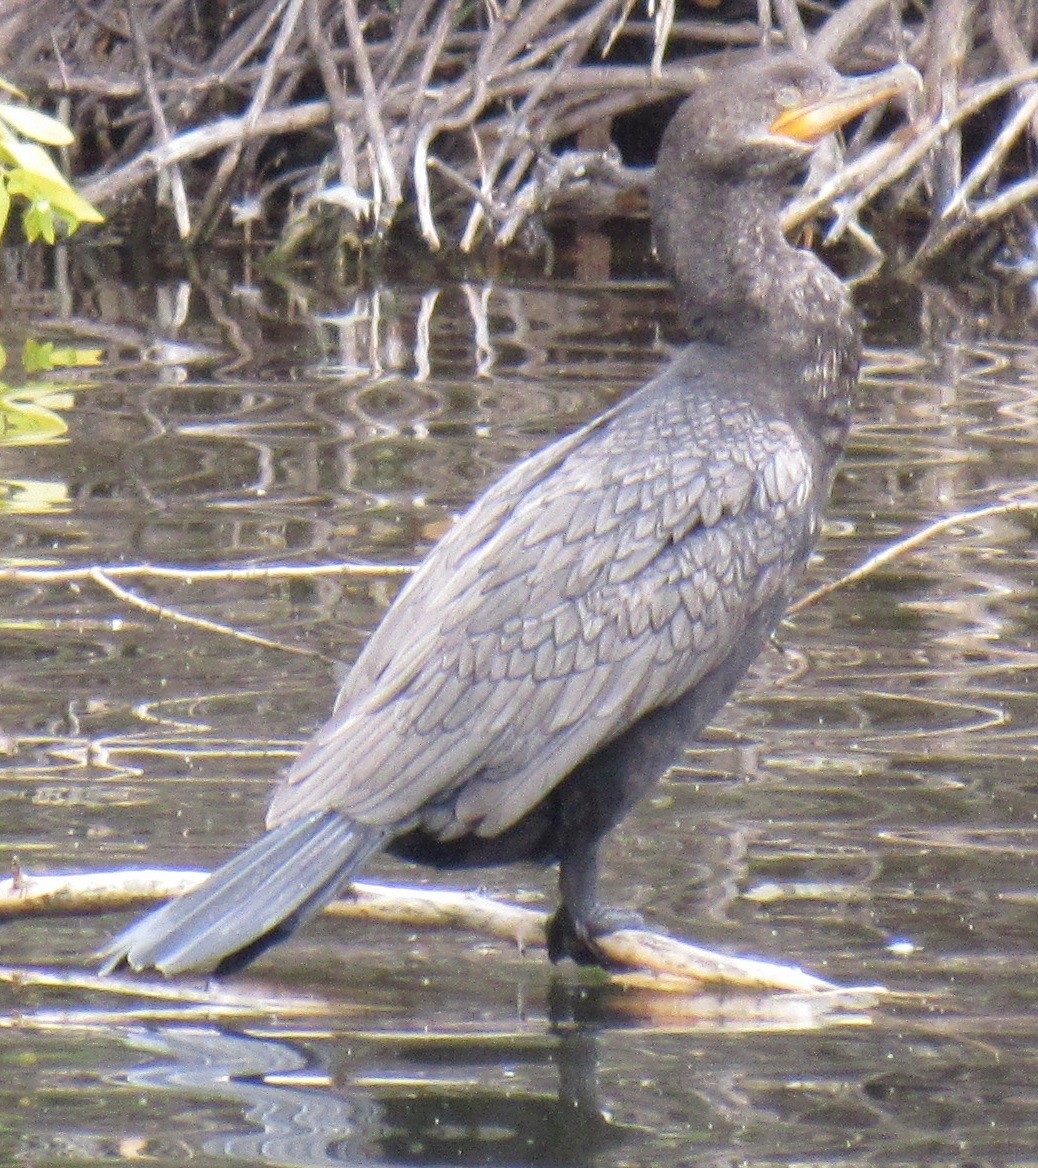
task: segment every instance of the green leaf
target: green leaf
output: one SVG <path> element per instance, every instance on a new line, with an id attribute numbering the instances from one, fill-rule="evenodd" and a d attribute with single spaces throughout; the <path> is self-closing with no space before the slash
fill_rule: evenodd
<path id="1" fill-rule="evenodd" d="M 49 203 L 44 200 L 34 200 L 23 214 L 23 229 L 28 242 L 34 242 L 41 237 L 49 244 L 54 244 L 56 237 L 54 216 Z"/>
<path id="2" fill-rule="evenodd" d="M 5 184 L 10 196 L 23 196 L 31 201 L 39 195 L 39 187 L 37 178 L 26 171 L 18 168 L 5 171 Z"/>
<path id="3" fill-rule="evenodd" d="M 74 136 L 71 131 L 65 124 L 50 116 L 33 109 L 0 101 L 0 119 L 24 137 L 51 146 L 62 147 L 70 145 L 74 142 Z"/>
<path id="4" fill-rule="evenodd" d="M 1 238 L 6 227 L 9 215 L 11 199 L 6 180 L 6 176 L 0 176 L 0 236 Z"/>
<path id="5" fill-rule="evenodd" d="M 6 348 L 2 345 L 0 345 L 0 370 L 7 366 L 7 355 Z"/>
<path id="6" fill-rule="evenodd" d="M 59 174 L 59 181 L 54 181 L 34 172 L 30 172 L 21 168 L 10 170 L 8 177 L 8 186 L 11 194 L 20 194 L 32 199 L 46 199 L 57 210 L 64 212 L 79 222 L 99 223 L 104 221 L 103 215 L 78 193 Z"/>
<path id="7" fill-rule="evenodd" d="M 27 171 L 36 177 L 67 186 L 67 181 L 50 156 L 42 147 L 34 143 L 22 141 L 4 127 L 0 125 L 0 155 L 9 162 Z"/>
<path id="8" fill-rule="evenodd" d="M 22 363 L 25 370 L 29 374 L 48 371 L 58 368 L 93 366 L 100 364 L 105 350 L 69 347 L 56 347 L 53 342 L 40 342 L 28 337 L 25 343 L 22 354 Z"/>
<path id="9" fill-rule="evenodd" d="M 53 369 L 53 354 L 55 346 L 53 342 L 41 342 L 31 338 L 27 338 L 23 347 L 22 362 L 25 371 L 30 374 Z"/>
<path id="10" fill-rule="evenodd" d="M 48 406 L 60 403 L 68 407 L 70 395 L 55 395 L 53 387 L 28 385 L 16 390 L 0 385 L 0 446 L 17 445 L 38 445 L 58 439 L 67 432 L 68 427 L 64 419 Z"/>

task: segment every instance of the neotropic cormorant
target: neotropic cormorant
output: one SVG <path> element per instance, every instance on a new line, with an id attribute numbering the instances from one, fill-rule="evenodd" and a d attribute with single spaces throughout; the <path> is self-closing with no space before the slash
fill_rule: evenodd
<path id="1" fill-rule="evenodd" d="M 561 902 L 550 927 L 549 956 L 597 960 L 594 939 L 623 921 L 597 899 L 597 851 L 602 838 L 701 732 L 737 684 L 781 617 L 815 540 L 847 426 L 860 355 L 856 319 L 843 285 L 812 253 L 789 245 L 779 225 L 780 207 L 820 138 L 903 87 L 889 76 L 845 82 L 828 66 L 803 56 L 785 55 L 717 71 L 682 104 L 664 135 L 653 185 L 652 214 L 659 252 L 668 265 L 692 341 L 667 369 L 601 417 L 525 460 L 479 498 L 436 546 L 390 608 L 349 674 L 330 718 L 302 751 L 273 794 L 264 835 L 212 874 L 202 885 L 131 926 L 107 949 L 108 967 L 236 970 L 321 908 L 380 850 L 441 867 L 533 861 L 559 862 Z"/>

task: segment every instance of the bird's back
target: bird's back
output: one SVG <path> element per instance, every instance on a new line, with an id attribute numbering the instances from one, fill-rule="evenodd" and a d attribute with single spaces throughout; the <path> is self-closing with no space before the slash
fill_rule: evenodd
<path id="1" fill-rule="evenodd" d="M 707 344 L 691 345 L 667 370 L 610 412 L 523 463 L 488 491 L 429 555 L 363 651 L 341 693 L 334 715 L 299 757 L 274 796 L 270 824 L 333 805 L 361 823 L 417 825 L 436 836 L 495 835 L 522 817 L 575 766 L 655 708 L 675 701 L 734 652 L 745 652 L 740 633 L 761 608 L 780 610 L 813 540 L 823 493 L 786 387 L 771 384 L 759 360 Z"/>

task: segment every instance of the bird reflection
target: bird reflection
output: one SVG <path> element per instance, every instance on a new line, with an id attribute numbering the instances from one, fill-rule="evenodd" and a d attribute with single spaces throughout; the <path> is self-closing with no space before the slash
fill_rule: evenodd
<path id="1" fill-rule="evenodd" d="M 241 1103 L 251 1130 L 206 1134 L 202 1139 L 202 1151 L 211 1156 L 296 1168 L 347 1163 L 362 1164 L 377 1162 L 364 1155 L 365 1144 L 379 1132 L 380 1110 L 377 1103 L 365 1094 L 348 1095 L 311 1086 L 269 1082 L 276 1076 L 296 1076 L 302 1085 L 310 1083 L 321 1070 L 301 1044 L 275 1039 L 248 1037 L 215 1029 L 160 1028 L 129 1033 L 128 1042 L 136 1048 L 149 1050 L 168 1060 L 130 1071 L 127 1079 L 132 1085 L 207 1101 L 233 1101 Z"/>
<path id="2" fill-rule="evenodd" d="M 597 1053 L 594 1031 L 568 1025 L 554 1033 L 508 1038 L 507 1051 L 495 1038 L 462 1036 L 428 1040 L 406 1035 L 399 1043 L 379 1040 L 375 1064 L 366 1058 L 333 1076 L 305 1044 L 297 1040 L 247 1036 L 214 1028 L 159 1028 L 129 1032 L 126 1040 L 135 1048 L 152 1052 L 160 1060 L 129 1072 L 128 1081 L 136 1087 L 214 1103 L 232 1101 L 242 1105 L 245 1123 L 239 1131 L 210 1131 L 200 1135 L 200 1151 L 209 1157 L 297 1168 L 326 1165 L 482 1165 L 547 1164 L 578 1167 L 592 1164 L 604 1147 L 623 1141 L 625 1129 L 613 1125 L 600 1109 L 596 1079 Z"/>

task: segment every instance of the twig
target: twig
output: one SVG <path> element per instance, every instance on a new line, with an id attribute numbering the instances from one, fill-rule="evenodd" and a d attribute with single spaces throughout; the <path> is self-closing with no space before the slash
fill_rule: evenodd
<path id="1" fill-rule="evenodd" d="M 225 118 L 178 135 L 165 144 L 144 151 L 122 166 L 99 178 L 81 184 L 79 190 L 90 202 L 104 202 L 121 196 L 164 167 L 174 162 L 203 157 L 222 147 L 260 137 L 312 129 L 329 121 L 331 110 L 328 100 L 305 102 L 284 110 L 266 111 L 250 122 L 246 116 Z"/>
<path id="2" fill-rule="evenodd" d="M 399 924 L 409 928 L 445 928 L 469 930 L 522 945 L 543 945 L 547 913 L 506 904 L 472 893 L 355 883 L 348 897 L 334 903 L 325 912 L 352 920 Z M 839 987 L 796 968 L 760 960 L 728 956 L 650 931 L 631 929 L 604 936 L 598 942 L 606 956 L 618 965 L 688 982 L 727 986 L 744 990 L 803 993 L 836 991 Z M 0 920 L 16 917 L 84 914 L 136 909 L 163 901 L 196 887 L 207 875 L 197 871 L 142 870 L 58 876 L 32 876 L 22 873 L 17 887 L 12 879 L 0 881 Z"/>
<path id="3" fill-rule="evenodd" d="M 278 65 L 295 33 L 304 0 L 287 0 L 277 35 L 246 113 L 241 137 L 229 145 L 210 184 L 199 218 L 202 229 L 216 218 L 226 187 L 238 165 L 246 144 L 255 134 L 255 127 L 267 104 L 276 79 Z"/>
<path id="4" fill-rule="evenodd" d="M 311 48 L 315 55 L 325 89 L 331 103 L 339 157 L 339 181 L 347 188 L 359 193 L 356 153 L 356 145 L 351 125 L 349 100 L 342 83 L 332 50 L 321 24 L 321 13 L 319 0 L 305 0 L 307 35 Z"/>
<path id="5" fill-rule="evenodd" d="M 161 101 L 156 90 L 149 49 L 140 26 L 137 0 L 131 0 L 127 7 L 127 13 L 138 63 L 159 141 L 165 145 L 170 141 L 171 136 Z M 185 240 L 191 233 L 191 224 L 186 191 L 182 174 L 178 166 L 172 163 L 168 169 L 160 173 L 160 181 L 164 176 L 168 183 L 175 221 L 180 239 Z"/>
<path id="6" fill-rule="evenodd" d="M 912 127 L 912 138 L 907 145 L 893 151 L 891 160 L 841 208 L 841 220 L 849 219 L 880 192 L 917 167 L 937 143 L 954 128 L 993 102 L 1025 84 L 1038 78 L 1038 64 L 1034 64 L 1019 73 L 974 86 L 953 110 L 924 126 L 917 124 Z M 955 235 L 961 235 L 977 218 L 975 213 L 972 221 L 959 223 L 954 231 L 948 230 L 938 238 L 932 232 L 911 263 L 916 266 L 942 251 Z M 864 157 L 861 161 L 880 151 L 881 147 Z"/>
<path id="7" fill-rule="evenodd" d="M 998 50 L 1000 56 L 1011 72 L 1027 67 L 1031 60 L 1030 44 L 1024 40 L 1016 26 L 1013 12 L 1008 0 L 991 0 L 990 24 L 992 39 Z M 1031 122 L 1031 132 L 1032 138 L 1038 139 L 1038 115 Z M 1020 94 L 1025 99 L 1030 96 L 1033 87 L 1021 87 Z"/>
<path id="8" fill-rule="evenodd" d="M 422 40 L 419 31 L 427 20 L 437 0 L 403 0 L 397 10 L 390 41 L 385 46 L 378 65 L 376 83 L 380 94 L 395 81 L 409 56 L 415 53 Z"/>
<path id="9" fill-rule="evenodd" d="M 123 587 L 110 578 L 100 568 L 89 569 L 88 578 L 124 602 L 156 617 L 232 638 L 239 641 L 293 654 L 328 660 L 322 653 L 305 647 L 285 644 L 223 624 L 188 614 L 176 609 L 157 604 Z"/>
<path id="10" fill-rule="evenodd" d="M 557 78 L 567 71 L 584 55 L 592 41 L 606 23 L 612 6 L 611 2 L 598 4 L 574 26 L 566 28 L 559 36 L 558 42 L 540 43 L 526 54 L 530 67 L 538 64 L 558 46 L 561 50 L 555 63 L 528 91 L 525 97 L 507 122 L 500 136 L 495 155 L 484 175 L 481 188 L 489 200 L 493 187 L 511 151 L 512 159 L 508 172 L 497 193 L 497 201 L 509 204 L 537 152 L 530 144 L 532 114 L 552 89 Z M 474 203 L 460 243 L 460 251 L 471 251 L 484 216 L 485 199 Z"/>
<path id="11" fill-rule="evenodd" d="M 663 60 L 674 24 L 676 4 L 675 0 L 657 0 L 653 24 L 653 51 L 650 67 L 654 76 L 659 76 L 662 69 Z"/>
<path id="12" fill-rule="evenodd" d="M 941 218 L 948 218 L 956 214 L 968 214 L 968 201 L 985 180 L 1003 163 L 1011 147 L 1038 111 L 1038 88 L 1031 86 L 1031 91 L 1003 127 L 986 152 L 974 165 L 941 213 Z"/>
<path id="13" fill-rule="evenodd" d="M 954 110 L 959 101 L 960 80 L 969 46 L 972 42 L 972 33 L 967 16 L 970 6 L 967 0 L 935 0 L 927 16 L 926 32 L 928 52 L 924 76 L 933 114 L 944 116 Z M 935 203 L 939 213 L 947 206 L 960 183 L 963 145 L 961 129 L 958 123 L 954 123 L 935 146 L 931 159 Z"/>
<path id="14" fill-rule="evenodd" d="M 825 583 L 802 597 L 787 610 L 787 617 L 800 612 L 840 589 L 866 578 L 888 564 L 903 557 L 938 536 L 954 529 L 992 516 L 1038 512 L 1038 500 L 1028 499 L 1014 499 L 973 510 L 954 514 L 935 521 L 904 539 L 888 546 L 869 558 L 849 573 L 835 580 Z"/>
<path id="15" fill-rule="evenodd" d="M 432 77 L 460 8 L 461 0 L 448 0 L 442 7 L 433 32 L 428 41 L 419 71 L 408 118 L 408 125 L 416 128 L 407 135 L 407 147 L 410 151 L 417 212 L 422 235 L 431 250 L 438 251 L 441 243 L 436 227 L 428 176 L 431 143 L 442 127 L 442 123 L 424 114 Z M 478 82 L 474 88 L 478 92 Z"/>
<path id="16" fill-rule="evenodd" d="M 808 51 L 808 39 L 796 0 L 772 0 L 773 5 L 787 46 L 798 52 Z"/>
<path id="17" fill-rule="evenodd" d="M 380 97 L 376 88 L 358 11 L 355 0 L 341 0 L 349 42 L 354 58 L 354 65 L 362 96 L 364 116 L 369 138 L 373 147 L 378 170 L 385 191 L 387 203 L 385 210 L 379 209 L 380 226 L 384 229 L 388 224 L 388 220 L 402 201 L 402 191 L 398 174 L 390 152 L 383 123 Z"/>
<path id="18" fill-rule="evenodd" d="M 846 48 L 861 39 L 879 16 L 887 14 L 890 9 L 890 0 L 845 0 L 829 17 L 811 39 L 811 48 L 826 60 L 835 61 Z"/>
<path id="19" fill-rule="evenodd" d="M 383 565 L 340 563 L 316 564 L 278 564 L 238 567 L 190 568 L 141 563 L 99 565 L 71 568 L 26 568 L 14 567 L 0 568 L 0 582 L 30 583 L 71 582 L 90 579 L 96 571 L 109 578 L 136 577 L 179 580 L 189 583 L 199 581 L 263 581 L 281 579 L 299 579 L 338 575 L 379 578 L 411 575 L 415 569 L 411 566 L 392 564 Z"/>
<path id="20" fill-rule="evenodd" d="M 424 169 L 433 169 L 441 174 L 477 203 L 482 204 L 487 212 L 491 211 L 493 207 L 491 200 L 473 183 L 454 168 L 450 166 L 434 155 L 429 155 L 426 159 L 423 155 L 421 167 L 416 159 L 416 178 Z M 431 203 L 428 193 L 428 188 L 426 183 L 426 200 L 429 215 L 431 216 Z"/>
<path id="21" fill-rule="evenodd" d="M 191 211 L 195 234 L 210 227 L 233 175 L 259 158 L 262 139 L 319 128 L 333 111 L 341 186 L 355 191 L 358 154 L 373 153 L 370 184 L 383 192 L 382 229 L 398 218 L 404 175 L 412 170 L 421 229 L 433 248 L 465 182 L 481 191 L 451 224 L 467 247 L 490 218 L 508 239 L 528 208 L 539 204 L 539 160 L 552 171 L 555 145 L 599 119 L 688 87 L 697 62 L 723 59 L 711 47 L 773 39 L 794 47 L 805 44 L 845 68 L 868 69 L 898 58 L 917 61 L 930 78 L 932 136 L 907 146 L 883 132 L 890 151 L 872 156 L 880 171 L 859 172 L 853 186 L 868 188 L 845 202 L 839 228 L 876 192 L 911 171 L 911 193 L 930 198 L 920 181 L 929 151 L 940 150 L 943 164 L 932 224 L 919 258 L 944 250 L 966 229 L 1006 216 L 1031 194 L 1030 174 L 1011 175 L 1007 163 L 1019 150 L 1023 122 L 1038 135 L 1038 110 L 1025 73 L 1032 63 L 1033 7 L 1020 0 L 938 0 L 917 6 L 870 0 L 818 5 L 805 0 L 757 0 L 755 22 L 676 20 L 673 0 L 658 0 L 645 20 L 632 20 L 632 0 L 497 0 L 473 7 L 462 0 L 411 0 L 361 5 L 355 0 L 260 0 L 240 13 L 199 22 L 186 0 L 80 0 L 54 9 L 52 21 L 36 28 L 13 0 L 0 0 L 1 37 L 0 56 L 30 86 L 73 97 L 72 121 L 111 171 L 83 183 L 85 196 L 101 204 L 152 181 L 171 182 L 178 230 L 190 226 L 182 184 L 208 194 L 201 215 Z M 250 175 L 253 190 L 293 180 L 310 192 L 319 176 L 324 150 L 316 144 L 262 152 L 264 175 Z M 989 78 L 999 69 L 1011 70 L 1014 107 L 967 126 L 970 78 Z M 610 43 L 622 28 L 623 53 L 640 50 L 643 65 L 590 64 L 593 38 Z M 461 130 L 438 149 L 450 183 L 430 189 L 429 162 L 438 135 Z M 668 27 L 690 64 L 660 64 Z M 317 84 L 332 101 L 292 104 L 295 91 Z M 311 214 L 315 199 L 302 204 L 268 203 L 273 215 Z M 972 170 L 963 182 L 957 153 L 967 132 Z M 215 177 L 193 162 L 214 151 L 222 153 Z M 219 110 L 243 107 L 245 114 L 199 125 Z M 866 121 L 860 139 L 875 139 L 880 124 Z M 303 41 L 299 6 L 306 3 L 307 44 Z M 302 177 L 292 169 L 304 157 Z"/>
<path id="22" fill-rule="evenodd" d="M 991 198 L 975 206 L 973 218 L 976 223 L 992 222 L 1000 218 L 1010 210 L 1038 196 L 1038 176 L 1033 175 L 1010 186 Z"/>

